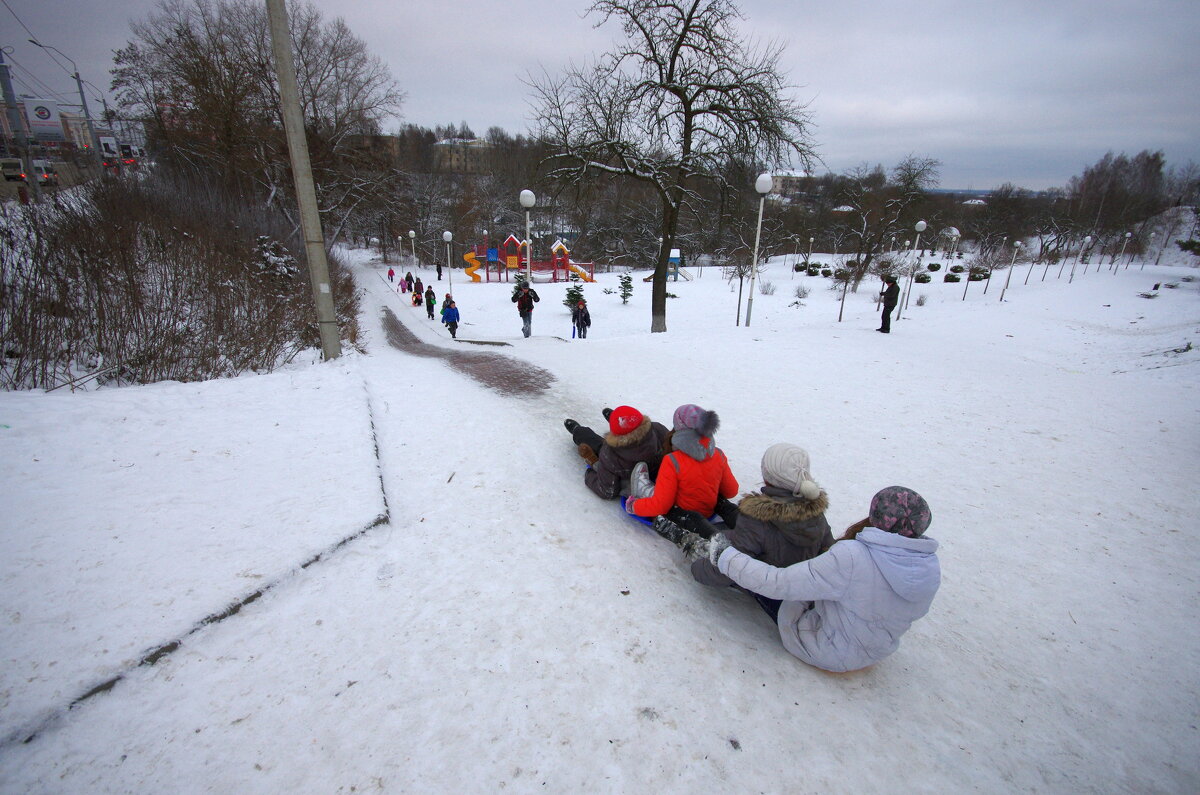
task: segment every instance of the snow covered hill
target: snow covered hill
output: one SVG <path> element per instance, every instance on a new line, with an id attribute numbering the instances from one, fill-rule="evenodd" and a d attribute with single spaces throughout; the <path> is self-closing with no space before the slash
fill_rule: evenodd
<path id="1" fill-rule="evenodd" d="M 890 337 L 876 333 L 875 284 L 848 298 L 843 323 L 827 280 L 793 275 L 778 262 L 764 276 L 777 290 L 755 296 L 752 326 L 735 327 L 737 291 L 710 268 L 669 286 L 668 334 L 649 334 L 649 284 L 622 306 L 614 273 L 585 288 L 594 322 L 589 339 L 572 341 L 563 285 L 544 285 L 528 341 L 504 284 L 452 284 L 463 319 L 458 342 L 396 295 L 369 254 L 350 251 L 364 295 L 366 353 L 223 381 L 82 392 L 0 393 L 0 472 L 8 495 L 0 526 L 0 792 L 360 792 L 1023 791 L 1194 792 L 1199 788 L 1200 588 L 1195 474 L 1200 464 L 1200 285 L 1191 269 L 1141 264 L 1062 279 L 1019 265 L 1001 304 L 1002 270 L 990 283 L 920 285 Z M 831 676 L 790 658 L 764 614 L 744 596 L 695 584 L 677 550 L 587 491 L 563 418 L 601 426 L 600 408 L 628 402 L 660 421 L 686 401 L 720 413 L 719 439 L 745 492 L 758 487 L 761 452 L 779 440 L 804 445 L 829 496 L 835 533 L 865 515 L 868 498 L 883 485 L 909 485 L 929 499 L 945 579 L 932 608 L 888 660 L 863 672 Z M 493 390 L 451 359 L 413 356 L 391 346 L 381 324 L 389 312 L 429 347 L 494 353 L 554 375 L 545 393 L 513 397 Z"/>

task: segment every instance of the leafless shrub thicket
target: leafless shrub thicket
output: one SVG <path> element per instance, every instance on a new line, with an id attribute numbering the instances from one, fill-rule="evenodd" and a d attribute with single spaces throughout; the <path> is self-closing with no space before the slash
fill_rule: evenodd
<path id="1" fill-rule="evenodd" d="M 209 185 L 158 178 L 137 181 L 104 179 L 40 205 L 0 208 L 0 388 L 52 388 L 92 374 L 97 383 L 149 383 L 164 380 L 193 381 L 273 369 L 319 343 L 309 279 L 295 255 L 302 255 L 302 241 L 278 215 L 245 204 Z M 357 299 L 349 273 L 331 256 L 330 270 L 343 337 L 356 338 Z"/>

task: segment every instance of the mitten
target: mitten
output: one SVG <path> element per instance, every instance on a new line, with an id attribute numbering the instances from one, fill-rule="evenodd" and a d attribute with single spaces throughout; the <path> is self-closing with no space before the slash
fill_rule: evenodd
<path id="1" fill-rule="evenodd" d="M 579 455 L 590 466 L 595 465 L 598 461 L 598 456 L 588 444 L 580 443 L 577 448 Z"/>
<path id="2" fill-rule="evenodd" d="M 709 560 L 715 568 L 721 554 L 725 549 L 731 546 L 731 543 L 724 534 L 718 533 L 709 540 L 707 552 Z"/>

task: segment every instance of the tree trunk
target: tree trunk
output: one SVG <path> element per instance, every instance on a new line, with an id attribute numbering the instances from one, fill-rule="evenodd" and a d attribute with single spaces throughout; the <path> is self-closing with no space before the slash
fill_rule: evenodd
<path id="1" fill-rule="evenodd" d="M 679 203 L 665 200 L 663 206 L 662 241 L 655 268 L 652 285 L 652 316 L 651 333 L 666 332 L 666 282 L 669 256 L 678 225 Z"/>

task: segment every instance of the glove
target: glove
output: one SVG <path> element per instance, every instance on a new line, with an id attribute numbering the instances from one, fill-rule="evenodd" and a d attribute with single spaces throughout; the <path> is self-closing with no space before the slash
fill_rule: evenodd
<path id="1" fill-rule="evenodd" d="M 637 515 L 633 509 L 633 504 L 640 498 L 634 495 L 629 495 L 625 501 L 624 506 L 626 513 L 633 515 Z"/>
<path id="2" fill-rule="evenodd" d="M 598 456 L 588 444 L 580 443 L 577 449 L 580 456 L 590 466 L 595 465 L 598 461 Z"/>
<path id="3" fill-rule="evenodd" d="M 717 562 L 724 550 L 731 546 L 731 543 L 724 534 L 718 533 L 711 538 L 708 543 L 707 555 L 709 560 L 715 568 L 717 566 Z"/>

